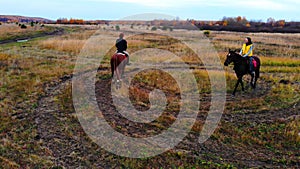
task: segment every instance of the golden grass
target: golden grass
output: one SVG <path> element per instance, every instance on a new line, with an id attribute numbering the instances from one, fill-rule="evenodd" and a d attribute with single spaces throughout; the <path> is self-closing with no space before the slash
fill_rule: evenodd
<path id="1" fill-rule="evenodd" d="M 240 49 L 244 40 L 244 38 L 248 36 L 251 37 L 254 44 L 254 55 L 273 57 L 273 56 L 280 57 L 295 57 L 299 58 L 300 54 L 300 49 L 299 51 L 300 43 L 300 34 L 282 34 L 278 33 L 274 34 L 264 33 L 250 33 L 218 32 L 212 31 L 212 39 L 211 37 L 212 42 L 219 51 L 228 51 L 228 49 Z"/>
<path id="2" fill-rule="evenodd" d="M 129 39 L 128 42 L 128 49 L 135 48 L 140 49 L 146 46 L 149 46 L 150 44 L 151 43 L 142 40 L 136 39 L 131 39 L 133 40 Z"/>
<path id="3" fill-rule="evenodd" d="M 35 123 L 29 118 L 22 121 L 15 119 L 17 117 L 12 117 L 12 114 L 32 114 L 32 108 L 36 106 L 38 97 L 43 94 L 43 84 L 56 80 L 66 74 L 71 74 L 72 70 L 70 66 L 75 63 L 66 61 L 65 62 L 52 60 L 52 64 L 44 64 L 50 61 L 45 57 L 40 57 L 38 51 L 37 53 L 38 48 L 33 47 L 30 49 L 22 49 L 31 51 L 30 56 L 23 56 L 23 53 L 18 53 L 21 55 L 13 55 L 4 53 L 0 53 L 0 62 L 4 63 L 4 66 L 0 67 L 0 74 L 1 78 L 0 89 L 0 111 L 1 115 L 0 119 L 1 123 L 0 127 L 1 133 L 1 138 L 6 138 L 6 141 L 0 140 L 1 144 L 0 165 L 6 168 L 20 168 L 19 163 L 21 163 L 29 168 L 39 165 L 48 167 L 52 165 L 51 161 L 45 157 L 41 146 L 32 142 L 37 134 L 37 129 L 31 125 Z M 28 155 L 28 149 L 23 147 L 28 145 L 35 151 Z M 10 51 L 17 50 L 22 47 L 9 48 Z M 22 109 L 17 109 L 18 106 L 22 106 Z M 12 134 L 10 137 L 7 133 L 8 132 Z"/>
<path id="4" fill-rule="evenodd" d="M 262 64 L 262 66 L 280 66 L 295 67 L 299 67 L 300 65 L 300 59 L 292 58 L 273 57 L 266 57 L 262 56 L 264 57 L 260 57 Z"/>
<path id="5" fill-rule="evenodd" d="M 134 79 L 132 82 L 145 84 L 145 86 L 149 86 L 151 88 L 159 88 L 163 90 L 166 90 L 172 93 L 174 93 L 178 92 L 179 89 L 177 84 L 173 82 L 176 81 L 170 75 L 163 72 L 159 70 L 148 70 L 138 74 Z"/>
<path id="6" fill-rule="evenodd" d="M 27 25 L 27 29 L 21 29 L 18 25 L 14 24 L 5 24 L 0 26 L 0 37 L 7 36 L 7 34 L 13 34 L 17 33 L 32 32 L 37 30 L 44 29 L 37 26 L 32 27 Z"/>
<path id="7" fill-rule="evenodd" d="M 285 33 L 287 34 L 277 33 L 252 33 L 232 32 L 220 32 L 212 31 L 213 39 L 214 40 L 229 41 L 233 41 L 237 43 L 237 44 L 241 44 L 245 41 L 242 41 L 247 37 L 251 37 L 254 43 L 260 43 L 270 45 L 268 44 L 273 44 L 285 46 L 299 46 L 300 36 L 300 34 L 293 34 Z"/>
<path id="8" fill-rule="evenodd" d="M 90 30 L 80 33 L 73 33 L 59 37 L 56 37 L 41 41 L 40 43 L 39 41 L 39 47 L 44 49 L 48 49 L 61 51 L 69 53 L 78 54 L 79 54 L 82 49 L 84 45 L 87 41 L 95 32 L 95 30 Z"/>
<path id="9" fill-rule="evenodd" d="M 54 32 L 54 30 L 57 28 L 45 26 L 47 27 L 42 27 L 39 25 L 35 25 L 32 27 L 29 25 L 25 25 L 28 27 L 25 29 L 21 29 L 18 25 L 14 24 L 3 24 L 5 25 L 0 25 L 0 40 L 13 40 L 26 38 L 36 36 L 44 35 L 44 33 L 49 32 L 49 33 Z"/>
<path id="10" fill-rule="evenodd" d="M 9 59 L 10 55 L 4 53 L 0 53 L 0 61 L 7 61 Z"/>
<path id="11" fill-rule="evenodd" d="M 288 137 L 292 140 L 294 140 L 299 143 L 300 143 L 300 117 L 295 117 L 293 120 L 288 123 L 286 127 L 285 132 L 287 136 Z"/>
<path id="12" fill-rule="evenodd" d="M 260 67 L 262 68 L 260 69 L 262 73 L 299 73 L 300 71 L 300 67 L 295 67 L 279 66 L 262 66 L 264 67 Z"/>
<path id="13" fill-rule="evenodd" d="M 210 74 L 212 77 L 214 81 L 214 84 L 213 89 L 217 91 L 220 90 L 224 90 L 224 83 L 226 83 L 226 89 L 228 92 L 233 90 L 234 87 L 236 82 L 237 78 L 234 72 L 227 71 L 227 70 L 224 72 L 216 70 L 210 70 Z M 211 92 L 212 86 L 211 87 L 211 82 L 209 78 L 208 72 L 205 70 L 194 70 L 193 72 L 197 81 L 200 93 L 204 93 Z M 225 80 L 226 80 L 226 82 L 222 81 Z"/>
<path id="14" fill-rule="evenodd" d="M 4 157 L 0 156 L 0 164 L 3 164 L 3 166 L 1 167 L 13 169 L 17 169 L 20 168 L 20 165 L 19 165 L 15 162 L 8 159 Z"/>
<path id="15" fill-rule="evenodd" d="M 51 39 L 44 41 L 40 43 L 40 47 L 46 49 L 51 49 L 65 52 L 77 54 L 80 53 L 80 52 L 84 45 L 86 41 L 84 40 L 63 40 L 59 38 L 55 38 Z"/>
<path id="16" fill-rule="evenodd" d="M 174 63 L 182 63 L 184 62 L 183 58 L 178 57 L 174 55 L 174 54 L 170 52 L 166 52 L 165 50 L 155 49 L 144 49 L 134 53 L 133 52 L 130 56 L 130 59 L 135 62 L 139 64 L 136 65 L 142 64 L 143 66 L 143 64 L 147 65 L 152 64 L 153 66 L 158 65 L 162 66 L 162 64 L 165 64 L 165 67 L 171 66 L 175 66 L 171 64 Z M 187 60 L 186 57 L 185 60 Z M 189 61 L 191 61 L 190 59 Z"/>

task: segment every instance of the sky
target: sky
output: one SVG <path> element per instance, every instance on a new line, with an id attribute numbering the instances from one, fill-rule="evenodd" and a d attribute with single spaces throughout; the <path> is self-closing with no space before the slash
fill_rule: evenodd
<path id="1" fill-rule="evenodd" d="M 0 15 L 16 15 L 40 17 L 55 20 L 59 18 L 72 18 L 90 20 L 100 19 L 111 20 L 129 19 L 133 16 L 139 15 L 143 19 L 165 19 L 156 14 L 162 14 L 170 16 L 174 18 L 178 17 L 182 20 L 190 19 L 201 20 L 221 20 L 224 16 L 229 17 L 233 17 L 240 16 L 245 17 L 249 20 L 258 21 L 265 21 L 271 17 L 277 20 L 283 19 L 287 21 L 300 21 L 300 1 L 298 0 L 216 0 L 25 0 L 0 0 Z"/>

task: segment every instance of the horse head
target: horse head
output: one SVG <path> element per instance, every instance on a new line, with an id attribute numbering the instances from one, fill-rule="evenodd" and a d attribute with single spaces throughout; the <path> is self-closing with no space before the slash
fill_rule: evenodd
<path id="1" fill-rule="evenodd" d="M 227 66 L 233 62 L 234 62 L 237 57 L 237 56 L 241 56 L 237 53 L 236 54 L 237 50 L 233 50 L 229 49 L 229 51 L 226 57 L 226 59 L 224 63 L 225 66 Z"/>

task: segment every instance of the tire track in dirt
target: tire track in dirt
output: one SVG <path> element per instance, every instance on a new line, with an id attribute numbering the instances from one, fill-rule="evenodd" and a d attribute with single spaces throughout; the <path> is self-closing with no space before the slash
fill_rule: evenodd
<path id="1" fill-rule="evenodd" d="M 62 132 L 63 128 L 59 128 L 63 126 L 56 125 L 60 122 L 64 122 L 63 118 L 69 117 L 67 115 L 60 112 L 59 106 L 57 102 L 55 102 L 55 97 L 62 93 L 66 87 L 66 86 L 71 80 L 71 76 L 69 76 L 49 84 L 45 84 L 44 90 L 45 95 L 39 98 L 38 102 L 38 106 L 35 112 L 35 122 L 38 127 L 38 137 L 44 142 L 43 146 L 50 152 L 48 153 L 52 158 L 53 162 L 58 166 L 64 166 L 67 164 L 63 161 L 66 161 L 67 156 L 70 155 L 73 150 L 78 147 L 73 143 L 72 147 L 65 147 L 61 145 L 66 145 L 68 144 L 63 142 L 68 139 Z M 67 140 L 70 141 L 72 140 Z"/>
<path id="2" fill-rule="evenodd" d="M 43 143 L 42 146 L 47 152 L 54 165 L 55 166 L 69 168 L 116 168 L 122 164 L 118 163 L 117 159 L 110 159 L 114 156 L 110 153 L 105 151 L 95 144 L 90 139 L 85 133 L 78 120 L 75 114 L 75 111 L 71 112 L 62 112 L 59 104 L 57 101 L 57 97 L 64 92 L 71 85 L 72 75 L 62 77 L 58 80 L 45 85 L 45 93 L 38 101 L 38 106 L 35 110 L 35 115 L 34 120 L 37 126 L 38 130 L 37 138 Z"/>

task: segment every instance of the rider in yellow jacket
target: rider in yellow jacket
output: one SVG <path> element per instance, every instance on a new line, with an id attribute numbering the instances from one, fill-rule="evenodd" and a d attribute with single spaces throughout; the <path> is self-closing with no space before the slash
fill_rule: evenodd
<path id="1" fill-rule="evenodd" d="M 249 58 L 250 66 L 250 72 L 251 74 L 255 74 L 253 63 L 253 45 L 252 41 L 250 37 L 246 37 L 248 38 L 245 38 L 245 43 L 244 43 L 240 52 L 240 55 L 244 57 L 248 57 Z"/>

